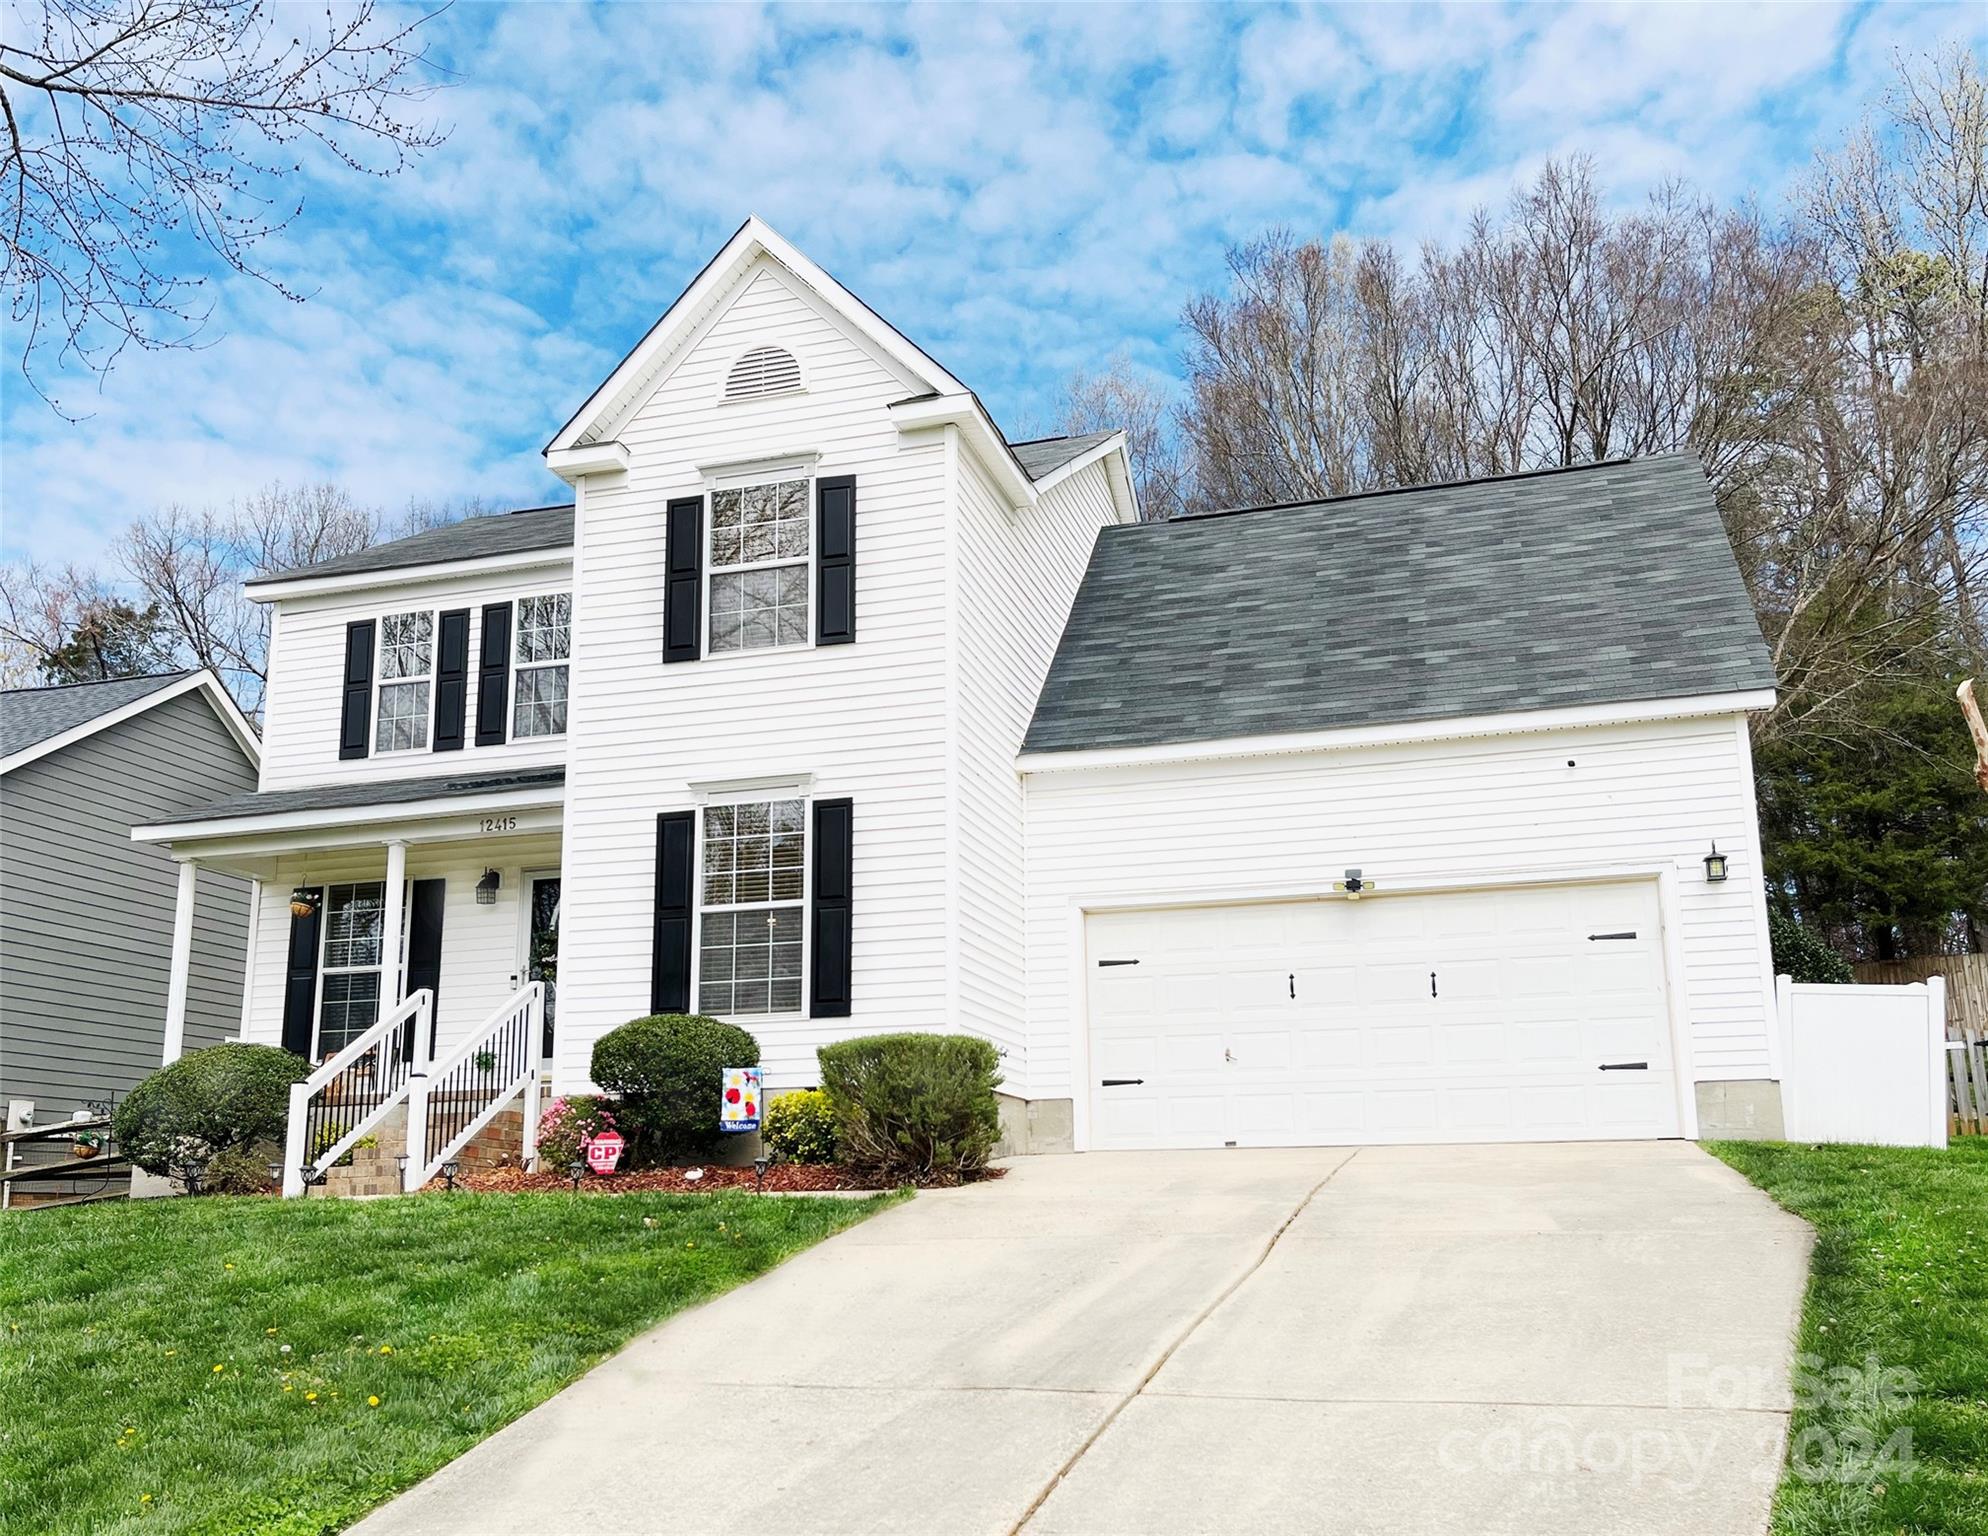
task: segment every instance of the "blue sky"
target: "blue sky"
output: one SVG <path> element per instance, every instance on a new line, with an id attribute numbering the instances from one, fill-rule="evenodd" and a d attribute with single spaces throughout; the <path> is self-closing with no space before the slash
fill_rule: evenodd
<path id="1" fill-rule="evenodd" d="M 1983 8 L 1959 5 L 1584 7 L 923 6 L 886 8 L 460 3 L 433 24 L 431 51 L 459 80 L 426 107 L 451 127 L 450 140 L 400 178 L 382 182 L 307 166 L 304 213 L 262 258 L 311 298 L 300 306 L 247 279 L 220 281 L 207 347 L 125 356 L 105 386 L 67 385 L 80 424 L 55 418 L 8 370 L 0 384 L 0 544 L 9 558 L 90 559 L 148 506 L 222 502 L 271 480 L 334 479 L 381 506 L 475 494 L 519 506 L 562 497 L 538 450 L 746 214 L 757 211 L 976 389 L 1013 436 L 1049 422 L 1064 379 L 1119 355 L 1162 376 L 1174 373 L 1182 303 L 1221 280 L 1224 247 L 1274 224 L 1416 241 L 1447 238 L 1551 155 L 1586 150 L 1621 203 L 1676 175 L 1715 195 L 1781 203 L 1818 144 L 1833 142 L 1885 84 L 1895 48 L 1915 54 L 1951 37 L 1988 47 Z"/>

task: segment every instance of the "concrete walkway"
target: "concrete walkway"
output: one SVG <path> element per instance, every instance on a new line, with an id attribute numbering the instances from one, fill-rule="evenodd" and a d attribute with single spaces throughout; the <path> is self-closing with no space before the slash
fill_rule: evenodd
<path id="1" fill-rule="evenodd" d="M 813 1532 L 1278 1532 L 1735 1536 L 1764 1530 L 1786 1427 L 1788 1359 L 1806 1271 L 1809 1230 L 1690 1144 L 1633 1144 L 1112 1154 L 1019 1160 L 998 1184 L 920 1196 L 651 1334 L 357 1527 L 362 1532 Z"/>

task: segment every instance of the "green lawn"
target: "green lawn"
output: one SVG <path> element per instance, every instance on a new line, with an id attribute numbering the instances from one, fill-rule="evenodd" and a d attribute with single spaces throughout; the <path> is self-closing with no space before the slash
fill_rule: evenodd
<path id="1" fill-rule="evenodd" d="M 1777 1497 L 1773 1530 L 1780 1536 L 1915 1536 L 1936 1532 L 1988 1536 L 1988 1138 L 1958 1139 L 1948 1151 L 1732 1142 L 1710 1144 L 1712 1151 L 1818 1230 L 1798 1349 L 1830 1389 L 1803 1391 L 1799 1376 L 1790 1465 Z M 1901 1454 L 1896 1465 L 1874 1465 L 1888 1445 Z"/>
<path id="2" fill-rule="evenodd" d="M 898 1198 L 855 1200 L 714 1196 L 434 1195 L 372 1202 L 223 1199 L 130 1202 L 0 1217 L 0 1532 L 316 1532 L 334 1530 L 445 1463 L 566 1384 L 645 1327 L 752 1277 Z"/>

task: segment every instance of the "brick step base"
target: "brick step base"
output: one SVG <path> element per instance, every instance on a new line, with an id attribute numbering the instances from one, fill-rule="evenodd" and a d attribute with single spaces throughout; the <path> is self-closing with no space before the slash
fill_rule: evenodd
<path id="1" fill-rule="evenodd" d="M 403 1105 L 390 1113 L 372 1133 L 376 1145 L 355 1148 L 350 1165 L 328 1169 L 325 1182 L 308 1191 L 312 1195 L 333 1198 L 401 1194 L 398 1158 L 406 1150 L 406 1111 Z M 456 1155 L 459 1172 L 484 1171 L 519 1164 L 522 1155 L 523 1111 L 515 1104 L 497 1113 Z"/>

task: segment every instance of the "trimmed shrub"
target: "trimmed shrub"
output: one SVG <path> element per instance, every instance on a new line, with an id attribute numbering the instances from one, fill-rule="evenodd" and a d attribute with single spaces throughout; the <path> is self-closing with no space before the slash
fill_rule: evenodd
<path id="1" fill-rule="evenodd" d="M 720 1138 L 719 1109 L 723 1068 L 758 1066 L 761 1057 L 756 1039 L 744 1030 L 710 1017 L 691 1015 L 655 1015 L 632 1020 L 601 1037 L 593 1048 L 590 1071 L 593 1081 L 618 1098 L 617 1113 L 632 1167 L 707 1153 Z"/>
<path id="2" fill-rule="evenodd" d="M 231 1147 L 215 1155 L 208 1163 L 201 1181 L 202 1193 L 217 1195 L 260 1195 L 270 1193 L 280 1186 L 272 1182 L 267 1169 L 271 1159 L 267 1148 Z"/>
<path id="3" fill-rule="evenodd" d="M 265 1141 L 282 1142 L 286 1126 L 290 1085 L 308 1076 L 311 1068 L 303 1058 L 273 1046 L 230 1043 L 193 1051 L 139 1082 L 115 1109 L 113 1128 L 118 1144 L 135 1165 L 149 1173 L 179 1180 L 190 1193 L 201 1193 L 209 1166 L 221 1154 Z"/>
<path id="4" fill-rule="evenodd" d="M 1775 973 L 1788 975 L 1797 983 L 1850 984 L 1854 979 L 1851 965 L 1819 935 L 1796 920 L 1769 906 L 1769 934 Z"/>
<path id="5" fill-rule="evenodd" d="M 792 1162 L 806 1164 L 829 1164 L 837 1159 L 837 1121 L 826 1095 L 818 1088 L 785 1093 L 766 1104 L 761 1133 L 766 1148 Z"/>
<path id="6" fill-rule="evenodd" d="M 600 1132 L 619 1129 L 616 1116 L 608 1100 L 595 1096 L 576 1095 L 553 1099 L 539 1122 L 537 1145 L 541 1168 L 562 1174 L 575 1161 L 583 1157 L 586 1142 Z"/>
<path id="7" fill-rule="evenodd" d="M 957 1184 L 982 1172 L 999 1134 L 999 1056 L 991 1043 L 973 1036 L 905 1033 L 846 1040 L 818 1049 L 824 1093 L 835 1116 L 843 1160 L 866 1174 L 921 1184 Z"/>

